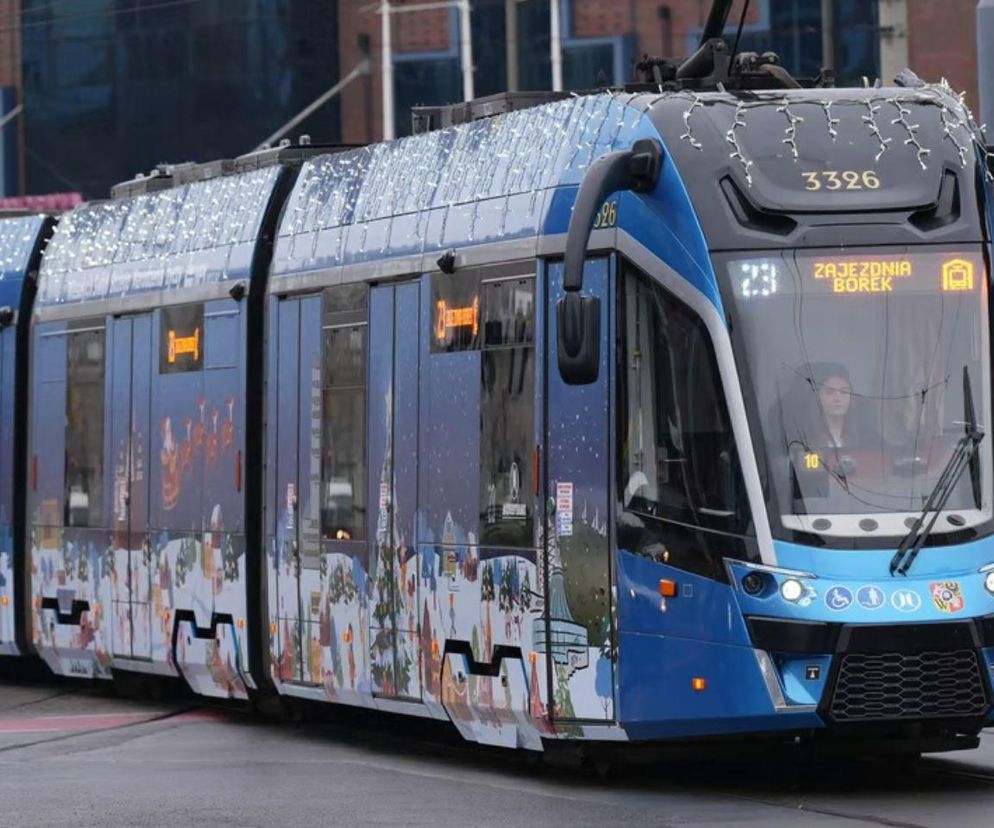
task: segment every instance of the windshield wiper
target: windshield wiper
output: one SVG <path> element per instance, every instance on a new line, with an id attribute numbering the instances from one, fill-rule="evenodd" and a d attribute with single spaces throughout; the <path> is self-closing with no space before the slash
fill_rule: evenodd
<path id="1" fill-rule="evenodd" d="M 975 499 L 978 493 L 978 467 L 973 462 L 977 450 L 984 437 L 984 429 L 976 423 L 972 389 L 968 369 L 964 365 L 963 375 L 964 413 L 966 417 L 964 424 L 964 434 L 957 443 L 951 456 L 924 505 L 922 511 L 899 546 L 890 564 L 890 574 L 906 575 L 932 530 L 942 510 L 949 499 L 967 467 L 973 468 L 973 487 Z"/>

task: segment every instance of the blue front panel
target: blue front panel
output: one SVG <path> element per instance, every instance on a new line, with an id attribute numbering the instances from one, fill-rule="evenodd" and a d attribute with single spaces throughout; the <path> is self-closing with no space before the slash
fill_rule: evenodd
<path id="1" fill-rule="evenodd" d="M 813 574 L 815 578 L 799 577 L 805 593 L 798 602 L 785 601 L 777 590 L 755 597 L 738 590 L 736 597 L 742 613 L 841 623 L 902 623 L 926 621 L 951 621 L 994 613 L 994 596 L 984 586 L 986 574 L 977 570 L 994 562 L 994 538 L 987 538 L 967 544 L 924 548 L 906 576 L 890 576 L 889 564 L 894 554 L 893 550 L 861 551 L 821 550 L 778 542 L 776 548 L 780 565 Z M 788 576 L 776 576 L 778 586 Z M 736 567 L 740 577 L 745 571 Z"/>
<path id="2" fill-rule="evenodd" d="M 777 715 L 763 681 L 753 649 L 665 636 L 644 636 L 622 631 L 620 637 L 622 653 L 621 676 L 621 721 L 631 739 L 671 738 L 821 726 L 815 712 Z M 706 679 L 707 685 L 703 691 L 694 690 L 691 682 L 694 677 Z"/>
<path id="3" fill-rule="evenodd" d="M 619 669 L 620 706 L 619 718 L 631 738 L 644 739 L 816 727 L 822 723 L 813 710 L 777 712 L 763 678 L 757 658 L 731 588 L 710 578 L 694 575 L 622 550 L 618 554 L 618 612 L 621 646 Z M 677 582 L 677 596 L 663 599 L 658 591 L 661 578 Z M 796 704 L 811 704 L 810 694 L 789 700 Z M 695 690 L 695 679 L 703 681 L 703 687 Z"/>

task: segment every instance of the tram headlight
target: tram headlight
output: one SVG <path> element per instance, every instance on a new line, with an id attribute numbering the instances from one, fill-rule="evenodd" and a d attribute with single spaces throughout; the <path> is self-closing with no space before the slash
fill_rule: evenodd
<path id="1" fill-rule="evenodd" d="M 985 579 L 985 587 L 990 593 L 994 594 L 994 570 L 987 572 Z"/>
<path id="2" fill-rule="evenodd" d="M 783 581 L 780 587 L 780 592 L 783 599 L 792 603 L 796 602 L 804 595 L 805 590 L 800 581 L 791 578 Z"/>
<path id="3" fill-rule="evenodd" d="M 751 571 L 742 577 L 741 584 L 744 591 L 748 594 L 754 596 L 760 594 L 764 589 L 766 583 L 766 579 L 762 573 L 755 571 Z"/>

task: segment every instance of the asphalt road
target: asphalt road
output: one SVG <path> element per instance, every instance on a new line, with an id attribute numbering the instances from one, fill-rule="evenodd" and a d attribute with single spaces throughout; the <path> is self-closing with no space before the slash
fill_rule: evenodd
<path id="1" fill-rule="evenodd" d="M 806 766 L 769 762 L 763 750 L 746 751 L 735 761 L 695 763 L 671 761 L 640 769 L 614 769 L 605 780 L 593 773 L 549 768 L 506 754 L 480 751 L 404 733 L 396 721 L 375 728 L 354 725 L 349 717 L 336 724 L 273 722 L 257 716 L 205 708 L 192 701 L 173 703 L 122 699 L 105 691 L 54 684 L 0 684 L 0 824 L 3 828 L 113 826 L 265 826 L 269 828 L 366 825 L 483 826 L 773 826 L 921 826 L 990 828 L 994 823 L 994 731 L 975 751 L 925 758 L 917 765 L 855 760 Z"/>

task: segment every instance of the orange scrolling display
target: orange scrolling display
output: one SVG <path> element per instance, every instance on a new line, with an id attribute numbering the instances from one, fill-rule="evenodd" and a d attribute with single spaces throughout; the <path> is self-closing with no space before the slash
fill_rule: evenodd
<path id="1" fill-rule="evenodd" d="M 817 260 L 813 261 L 813 274 L 815 280 L 829 280 L 833 293 L 879 293 L 892 292 L 894 288 L 894 280 L 911 278 L 913 274 L 912 260 L 905 258 L 865 257 L 858 259 Z"/>
<path id="2" fill-rule="evenodd" d="M 168 331 L 168 346 L 167 359 L 170 364 L 174 364 L 178 356 L 185 354 L 191 354 L 195 362 L 199 360 L 200 334 L 200 328 L 196 327 L 192 335 L 184 337 L 178 337 L 173 329 Z"/>
<path id="3" fill-rule="evenodd" d="M 449 331 L 455 328 L 471 327 L 473 336 L 478 335 L 479 327 L 479 296 L 474 296 L 472 304 L 464 307 L 449 308 L 444 300 L 438 300 L 436 304 L 436 312 L 435 335 L 438 341 L 445 341 Z"/>
<path id="4" fill-rule="evenodd" d="M 954 254 L 943 260 L 931 254 L 906 256 L 866 256 L 809 260 L 811 278 L 835 294 L 871 294 L 892 293 L 901 288 L 919 291 L 967 292 L 975 289 L 977 283 L 976 272 L 979 265 L 970 259 Z"/>

